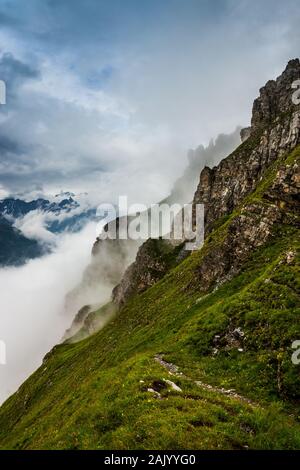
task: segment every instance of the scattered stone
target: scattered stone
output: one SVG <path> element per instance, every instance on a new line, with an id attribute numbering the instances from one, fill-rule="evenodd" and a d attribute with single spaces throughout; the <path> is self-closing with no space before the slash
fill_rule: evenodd
<path id="1" fill-rule="evenodd" d="M 154 395 L 154 398 L 161 398 L 161 394 L 152 388 L 149 388 L 146 390 Z"/>
<path id="2" fill-rule="evenodd" d="M 154 380 L 152 384 L 152 387 L 155 391 L 160 392 L 162 390 L 167 388 L 166 384 L 164 380 Z"/>
<path id="3" fill-rule="evenodd" d="M 226 350 L 235 349 L 239 349 L 243 350 L 243 342 L 245 338 L 245 334 L 241 327 L 233 328 L 229 328 L 227 332 L 222 335 L 218 334 L 214 336 L 213 341 L 214 348 L 212 354 L 212 355 L 216 355 L 221 347 Z"/>
<path id="4" fill-rule="evenodd" d="M 181 373 L 178 372 L 179 368 L 176 365 L 169 363 L 162 358 L 161 354 L 156 355 L 154 359 L 162 365 L 165 369 L 170 370 L 170 366 L 174 371 L 175 367 L 177 371 L 176 374 L 177 376 L 181 375 L 184 379 L 194 383 L 198 386 L 206 390 L 213 392 L 220 393 L 224 395 L 229 396 L 236 399 L 247 403 L 253 406 L 257 406 L 252 400 L 240 395 L 233 389 L 228 389 L 221 388 L 204 383 L 201 381 L 194 380 Z M 150 389 L 150 391 L 152 390 L 154 389 Z"/>
<path id="5" fill-rule="evenodd" d="M 287 264 L 291 264 L 294 260 L 295 256 L 295 253 L 292 251 L 288 251 L 290 252 L 287 252 L 286 256 L 286 260 Z"/>
<path id="6" fill-rule="evenodd" d="M 173 382 L 169 380 L 165 379 L 164 380 L 173 390 L 178 392 L 182 392 L 182 389 L 177 385 Z"/>
<path id="7" fill-rule="evenodd" d="M 171 375 L 178 375 L 176 374 L 181 375 L 181 373 L 179 374 L 178 368 L 179 367 L 175 365 L 164 360 L 161 354 L 157 354 L 155 357 L 155 360 L 168 370 Z"/>
<path id="8" fill-rule="evenodd" d="M 239 326 L 237 329 L 236 327 L 233 331 L 233 335 L 237 337 L 238 338 L 242 338 L 246 335 L 245 334 Z"/>

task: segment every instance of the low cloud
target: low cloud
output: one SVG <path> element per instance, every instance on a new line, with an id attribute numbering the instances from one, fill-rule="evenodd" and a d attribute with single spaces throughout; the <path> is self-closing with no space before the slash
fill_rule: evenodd
<path id="1" fill-rule="evenodd" d="M 91 247 L 95 237 L 95 224 L 89 224 L 83 231 L 77 234 L 66 235 L 62 236 L 54 253 L 29 262 L 24 266 L 17 268 L 6 268 L 0 270 L 0 283 L 1 287 L 0 306 L 0 340 L 6 342 L 7 365 L 0 365 L 0 402 L 9 396 L 41 363 L 43 356 L 56 344 L 60 341 L 65 331 L 70 325 L 76 312 L 65 312 L 65 296 L 70 291 L 80 282 L 83 271 L 90 261 L 91 253 Z M 107 294 L 100 289 L 95 297 L 100 302 L 108 299 L 101 299 L 101 295 Z"/>
<path id="2" fill-rule="evenodd" d="M 9 192 L 5 187 L 0 184 L 0 200 L 4 199 L 9 196 Z"/>
<path id="3" fill-rule="evenodd" d="M 21 217 L 15 220 L 14 226 L 21 231 L 26 238 L 32 239 L 42 243 L 49 244 L 54 244 L 57 242 L 57 238 L 55 234 L 51 233 L 46 227 L 46 222 L 47 214 L 41 211 L 36 210 L 30 212 L 23 217 Z"/>

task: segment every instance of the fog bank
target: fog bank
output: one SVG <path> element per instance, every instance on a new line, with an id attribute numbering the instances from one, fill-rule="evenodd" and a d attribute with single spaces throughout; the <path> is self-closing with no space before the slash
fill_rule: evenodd
<path id="1" fill-rule="evenodd" d="M 84 270 L 91 258 L 91 248 L 95 238 L 96 231 L 95 224 L 90 223 L 80 233 L 61 236 L 55 252 L 42 258 L 31 261 L 19 268 L 5 268 L 0 270 L 0 339 L 6 343 L 6 365 L 0 365 L 0 403 L 15 391 L 18 387 L 41 363 L 43 357 L 54 345 L 58 343 L 69 326 L 76 312 L 64 312 L 64 303 L 66 294 L 80 282 Z"/>

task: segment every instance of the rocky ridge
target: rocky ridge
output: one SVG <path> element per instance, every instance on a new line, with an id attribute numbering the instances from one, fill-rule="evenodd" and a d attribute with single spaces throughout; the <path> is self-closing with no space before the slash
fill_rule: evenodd
<path id="1" fill-rule="evenodd" d="M 192 204 L 205 204 L 205 229 L 206 237 L 243 203 L 240 213 L 228 223 L 221 242 L 216 244 L 213 250 L 208 250 L 197 270 L 197 276 L 195 280 L 199 285 L 200 290 L 204 291 L 229 279 L 236 274 L 254 249 L 264 244 L 271 235 L 275 223 L 296 223 L 293 217 L 288 216 L 286 209 L 299 210 L 299 165 L 296 161 L 291 165 L 287 165 L 284 159 L 300 142 L 300 105 L 293 105 L 292 98 L 293 91 L 292 86 L 293 81 L 300 77 L 300 60 L 296 59 L 290 61 L 282 75 L 275 80 L 269 81 L 260 91 L 259 97 L 254 101 L 250 128 L 241 131 L 242 143 L 233 153 L 213 168 L 205 167 L 200 174 L 200 179 Z M 148 250 L 151 243 L 147 242 L 139 249 L 136 260 L 126 271 L 120 283 L 113 291 L 113 301 L 118 305 L 122 305 L 135 294 L 143 291 L 159 280 L 169 269 L 159 249 L 149 255 Z M 260 191 L 261 200 L 244 201 L 246 196 L 254 194 L 265 174 L 277 162 L 281 163 L 271 187 Z M 270 203 L 263 205 L 262 200 Z M 156 265 L 156 272 L 151 268 Z"/>
<path id="2" fill-rule="evenodd" d="M 81 341 L 69 341 L 56 346 L 46 357 L 42 365 L 0 408 L 0 448 L 5 449 L 281 449 L 300 449 L 299 401 L 300 397 L 299 366 L 291 360 L 295 353 L 293 343 L 299 336 L 299 173 L 300 151 L 299 139 L 288 139 L 287 147 L 264 160 L 269 153 L 262 145 L 263 135 L 273 133 L 269 118 L 263 124 L 258 138 L 255 130 L 234 153 L 225 160 L 235 172 L 234 160 L 239 156 L 236 170 L 243 179 L 247 174 L 247 159 L 258 154 L 266 166 L 253 173 L 253 189 L 245 185 L 244 197 L 240 202 L 232 180 L 220 175 L 221 190 L 228 185 L 236 204 L 230 212 L 226 198 L 214 199 L 221 217 L 207 222 L 204 246 L 181 262 L 182 247 L 166 248 L 162 240 L 149 240 L 141 247 L 128 280 L 133 279 L 134 283 L 128 285 L 128 294 L 117 313 L 111 303 L 95 312 L 81 311 L 77 318 L 89 332 L 94 317 L 109 314 L 111 306 L 116 313 L 98 332 Z M 285 114 L 286 129 L 279 127 L 281 136 L 286 132 L 297 109 L 292 106 Z M 281 142 L 282 138 L 274 131 L 274 141 Z M 208 216 L 214 208 L 209 206 Z"/>

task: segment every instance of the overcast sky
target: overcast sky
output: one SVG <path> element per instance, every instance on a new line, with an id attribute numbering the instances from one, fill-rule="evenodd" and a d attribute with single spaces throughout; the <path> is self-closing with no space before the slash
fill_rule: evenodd
<path id="1" fill-rule="evenodd" d="M 158 199 L 166 194 L 175 178 L 180 175 L 186 163 L 186 151 L 223 133 L 231 133 L 237 125 L 248 125 L 253 101 L 264 82 L 280 74 L 289 59 L 299 56 L 300 34 L 300 15 L 299 0 L 213 0 L 0 0 L 0 78 L 7 84 L 7 104 L 0 107 L 0 196 L 12 192 L 28 191 L 41 187 L 48 193 L 62 190 L 88 191 L 101 201 L 123 193 L 140 200 Z"/>

